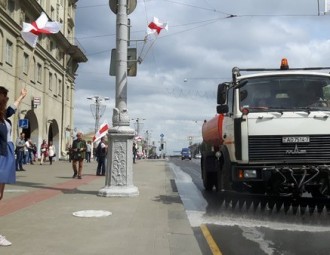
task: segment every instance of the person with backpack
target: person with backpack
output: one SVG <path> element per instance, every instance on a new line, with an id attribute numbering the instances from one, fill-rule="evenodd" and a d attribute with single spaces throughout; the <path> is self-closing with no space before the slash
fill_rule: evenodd
<path id="1" fill-rule="evenodd" d="M 105 162 L 107 153 L 107 149 L 108 147 L 105 143 L 105 137 L 102 137 L 101 140 L 96 149 L 96 155 L 98 163 L 97 168 L 96 175 L 99 176 L 104 176 L 105 174 Z"/>

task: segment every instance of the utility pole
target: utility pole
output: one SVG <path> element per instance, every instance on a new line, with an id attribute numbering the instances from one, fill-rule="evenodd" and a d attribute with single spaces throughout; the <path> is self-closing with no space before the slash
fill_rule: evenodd
<path id="1" fill-rule="evenodd" d="M 94 102 L 95 103 L 90 105 L 92 114 L 94 116 L 95 120 L 95 132 L 96 134 L 98 130 L 100 125 L 99 121 L 104 112 L 106 108 L 106 106 L 101 103 L 104 101 L 110 100 L 109 99 L 109 97 L 93 96 L 91 97 L 87 97 L 87 99 L 94 101 Z"/>
<path id="2" fill-rule="evenodd" d="M 133 155 L 132 151 L 134 131 L 130 126 L 130 120 L 127 107 L 127 63 L 128 41 L 128 14 L 133 12 L 137 4 L 137 0 L 109 0 L 110 9 L 116 14 L 116 89 L 115 106 L 112 119 L 113 127 L 108 131 L 109 149 L 107 156 L 108 163 L 107 164 L 105 186 L 101 189 L 99 191 L 98 195 L 106 197 L 127 197 L 140 195 L 139 194 L 138 188 L 133 185 Z"/>
<path id="3" fill-rule="evenodd" d="M 146 153 L 146 157 L 149 158 L 149 142 L 151 133 L 151 129 L 150 131 L 148 130 L 146 130 L 146 145 L 147 149 Z"/>
<path id="4" fill-rule="evenodd" d="M 134 126 L 135 126 L 136 135 L 139 136 L 140 134 L 140 132 L 143 126 L 143 122 L 142 124 L 141 120 L 145 120 L 146 119 L 135 118 L 137 119 L 133 119 L 131 120 L 135 120 Z"/>

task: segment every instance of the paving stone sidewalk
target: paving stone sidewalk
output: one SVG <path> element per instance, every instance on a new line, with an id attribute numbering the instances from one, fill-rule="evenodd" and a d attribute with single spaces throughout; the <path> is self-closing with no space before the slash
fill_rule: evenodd
<path id="1" fill-rule="evenodd" d="M 51 165 L 47 163 L 43 165 L 26 165 L 24 172 L 17 172 L 17 184 L 6 186 L 4 198 L 0 203 L 0 234 L 5 235 L 14 245 L 7 247 L 0 247 L 0 255 L 99 255 L 103 254 L 126 255 L 130 254 L 139 255 L 180 255 L 185 254 L 194 255 L 202 254 L 188 220 L 180 198 L 176 190 L 172 174 L 167 166 L 165 160 L 140 160 L 133 166 L 134 184 L 139 190 L 139 196 L 135 197 L 123 198 L 116 197 L 108 198 L 96 196 L 98 192 L 105 184 L 105 176 L 95 176 L 97 162 L 84 163 L 83 180 L 73 179 L 71 165 L 68 161 L 57 161 Z M 111 216 L 99 217 L 75 217 L 72 213 L 89 210 L 110 212 Z"/>

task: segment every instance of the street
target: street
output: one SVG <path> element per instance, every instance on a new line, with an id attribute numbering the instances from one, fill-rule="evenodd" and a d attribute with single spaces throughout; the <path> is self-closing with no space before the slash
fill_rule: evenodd
<path id="1" fill-rule="evenodd" d="M 312 214 L 307 213 L 303 214 L 293 214 L 291 210 L 285 212 L 283 208 L 276 210 L 272 210 L 266 207 L 263 211 L 259 209 L 254 210 L 244 205 L 240 207 L 223 203 L 216 192 L 205 192 L 202 183 L 200 175 L 200 165 L 199 160 L 195 159 L 189 160 L 181 160 L 181 158 L 172 158 L 169 162 L 170 167 L 175 174 L 177 188 L 186 210 L 190 222 L 204 254 L 221 254 L 225 255 L 246 254 L 289 255 L 298 254 L 302 255 L 313 254 L 324 255 L 329 254 L 330 242 L 330 228 L 329 213 L 324 210 L 320 213 L 316 212 Z M 202 225 L 205 225 L 217 247 L 219 249 L 218 253 L 205 248 L 205 238 L 201 232 Z"/>

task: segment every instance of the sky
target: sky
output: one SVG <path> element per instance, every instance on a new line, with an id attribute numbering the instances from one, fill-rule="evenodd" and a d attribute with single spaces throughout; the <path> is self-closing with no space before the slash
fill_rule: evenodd
<path id="1" fill-rule="evenodd" d="M 192 143 L 202 142 L 201 130 L 203 122 L 216 115 L 216 101 L 217 85 L 225 81 L 230 81 L 232 68 L 236 66 L 242 68 L 278 68 L 283 57 L 288 59 L 290 67 L 308 67 L 329 66 L 330 46 L 330 15 L 326 15 L 323 0 L 299 0 L 137 0 L 136 9 L 128 16 L 131 22 L 130 47 L 137 48 L 138 55 L 143 61 L 138 65 L 136 77 L 127 77 L 127 106 L 132 128 L 136 129 L 137 118 L 140 125 L 140 135 L 145 137 L 148 130 L 150 143 L 160 146 L 160 135 L 164 135 L 166 154 L 173 154 Z M 101 102 L 106 108 L 100 119 L 100 124 L 106 121 L 112 127 L 112 113 L 115 106 L 115 77 L 109 75 L 111 52 L 116 46 L 116 15 L 111 11 L 107 0 L 79 0 L 77 4 L 76 17 L 76 37 L 89 62 L 81 63 L 77 72 L 75 95 L 74 126 L 85 133 L 94 131 L 95 119 L 91 111 L 92 101 L 86 98 L 95 96 L 108 97 L 110 100 Z M 168 31 L 162 30 L 158 36 L 149 35 L 144 42 L 148 25 L 152 20 L 156 16 L 160 21 L 168 23 Z"/>

